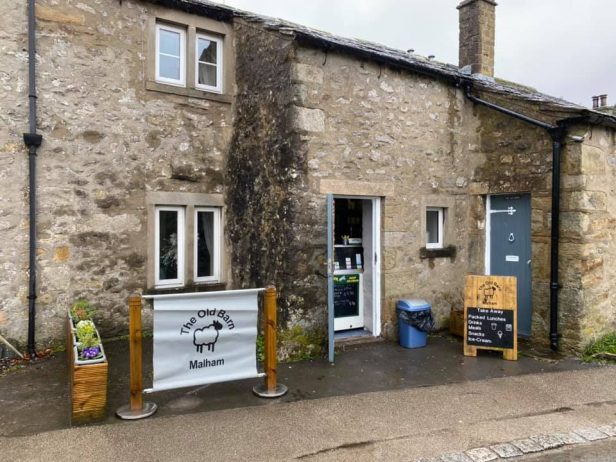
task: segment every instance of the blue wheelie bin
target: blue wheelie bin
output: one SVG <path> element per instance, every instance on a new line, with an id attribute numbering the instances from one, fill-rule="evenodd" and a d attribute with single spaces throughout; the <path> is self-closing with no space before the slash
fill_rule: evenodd
<path id="1" fill-rule="evenodd" d="M 433 322 L 431 312 L 431 306 L 427 301 L 418 299 L 408 299 L 404 300 L 399 300 L 396 307 L 398 316 L 400 346 L 407 348 L 418 348 L 425 347 L 427 343 L 427 333 L 433 326 Z"/>

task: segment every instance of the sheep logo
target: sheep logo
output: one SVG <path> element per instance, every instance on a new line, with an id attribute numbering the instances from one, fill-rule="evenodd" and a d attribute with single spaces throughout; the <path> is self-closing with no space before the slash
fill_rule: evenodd
<path id="1" fill-rule="evenodd" d="M 200 329 L 195 329 L 193 337 L 194 337 L 193 343 L 196 347 L 196 351 L 199 353 L 203 353 L 203 347 L 207 345 L 207 351 L 214 352 L 216 343 L 219 337 L 219 332 L 223 326 L 219 321 L 215 320 L 210 324 Z"/>

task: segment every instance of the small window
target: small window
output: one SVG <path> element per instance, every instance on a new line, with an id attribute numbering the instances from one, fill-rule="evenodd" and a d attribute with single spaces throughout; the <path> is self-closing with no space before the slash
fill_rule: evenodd
<path id="1" fill-rule="evenodd" d="M 203 207 L 195 209 L 195 234 L 194 257 L 194 278 L 195 282 L 219 281 L 220 263 L 220 208 L 207 208 Z"/>
<path id="2" fill-rule="evenodd" d="M 180 207 L 156 207 L 155 235 L 155 282 L 157 286 L 178 286 L 183 284 L 184 280 L 184 209 Z"/>
<path id="3" fill-rule="evenodd" d="M 444 217 L 444 208 L 426 208 L 426 248 L 430 249 L 443 248 L 443 239 Z"/>
<path id="4" fill-rule="evenodd" d="M 197 34 L 196 41 L 195 86 L 199 89 L 222 93 L 222 65 L 223 61 L 222 52 L 222 39 L 203 34 Z"/>
<path id="5" fill-rule="evenodd" d="M 156 81 L 181 86 L 185 86 L 185 80 L 186 31 L 182 29 L 160 24 L 156 24 Z"/>

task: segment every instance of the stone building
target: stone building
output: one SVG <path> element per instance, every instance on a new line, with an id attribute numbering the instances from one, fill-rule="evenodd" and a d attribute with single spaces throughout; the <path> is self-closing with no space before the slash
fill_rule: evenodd
<path id="1" fill-rule="evenodd" d="M 36 46 L 37 124 L 43 142 L 36 150 L 36 303 L 36 339 L 40 345 L 62 340 L 65 311 L 74 299 L 85 298 L 93 303 L 104 336 L 126 332 L 128 295 L 136 290 L 151 293 L 257 287 L 274 282 L 280 293 L 282 356 L 319 354 L 327 336 L 328 227 L 332 233 L 336 260 L 329 265 L 337 282 L 355 288 L 362 311 L 337 318 L 336 330 L 361 329 L 366 336 L 396 337 L 395 302 L 402 298 L 424 298 L 432 304 L 438 327 L 446 328 L 451 308 L 461 308 L 464 275 L 513 271 L 520 278 L 521 332 L 540 345 L 558 341 L 550 321 L 551 304 L 557 302 L 560 348 L 575 349 L 598 334 L 616 328 L 616 302 L 608 295 L 616 282 L 616 118 L 493 77 L 495 1 L 467 0 L 460 3 L 460 64 L 454 66 L 371 43 L 336 36 L 200 0 L 40 0 L 36 2 Z M 0 227 L 3 231 L 0 333 L 21 343 L 27 341 L 29 300 L 28 241 L 28 149 L 21 135 L 28 130 L 28 9 L 3 1 L 0 5 L 0 118 L 5 129 L 0 132 Z M 561 148 L 559 188 L 552 188 L 553 154 Z M 560 229 L 551 227 L 554 193 L 560 209 Z M 328 220 L 327 197 L 334 197 L 333 214 Z"/>
<path id="2" fill-rule="evenodd" d="M 593 96 L 592 101 L 593 99 L 593 109 L 616 117 L 616 105 L 612 106 L 608 105 L 608 94 L 602 94 L 604 95 Z"/>

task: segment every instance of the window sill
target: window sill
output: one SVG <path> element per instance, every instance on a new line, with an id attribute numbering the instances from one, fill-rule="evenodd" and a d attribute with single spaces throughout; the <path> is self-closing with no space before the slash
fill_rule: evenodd
<path id="1" fill-rule="evenodd" d="M 147 80 L 146 83 L 146 90 L 154 91 L 162 93 L 171 94 L 193 98 L 209 100 L 228 104 L 232 103 L 232 96 L 228 94 L 219 94 L 198 89 L 175 86 L 173 85 L 160 83 L 155 81 Z"/>
<path id="2" fill-rule="evenodd" d="M 424 247 L 420 249 L 420 259 L 425 260 L 423 259 L 444 258 L 449 258 L 454 260 L 456 256 L 456 246 L 448 246 L 443 248 L 428 248 L 430 249 Z"/>
<path id="3" fill-rule="evenodd" d="M 175 294 L 199 292 L 206 292 L 226 290 L 226 283 L 222 282 L 217 282 L 215 283 L 192 283 L 181 287 L 167 288 L 153 288 L 144 290 L 143 295 L 158 295 Z"/>

